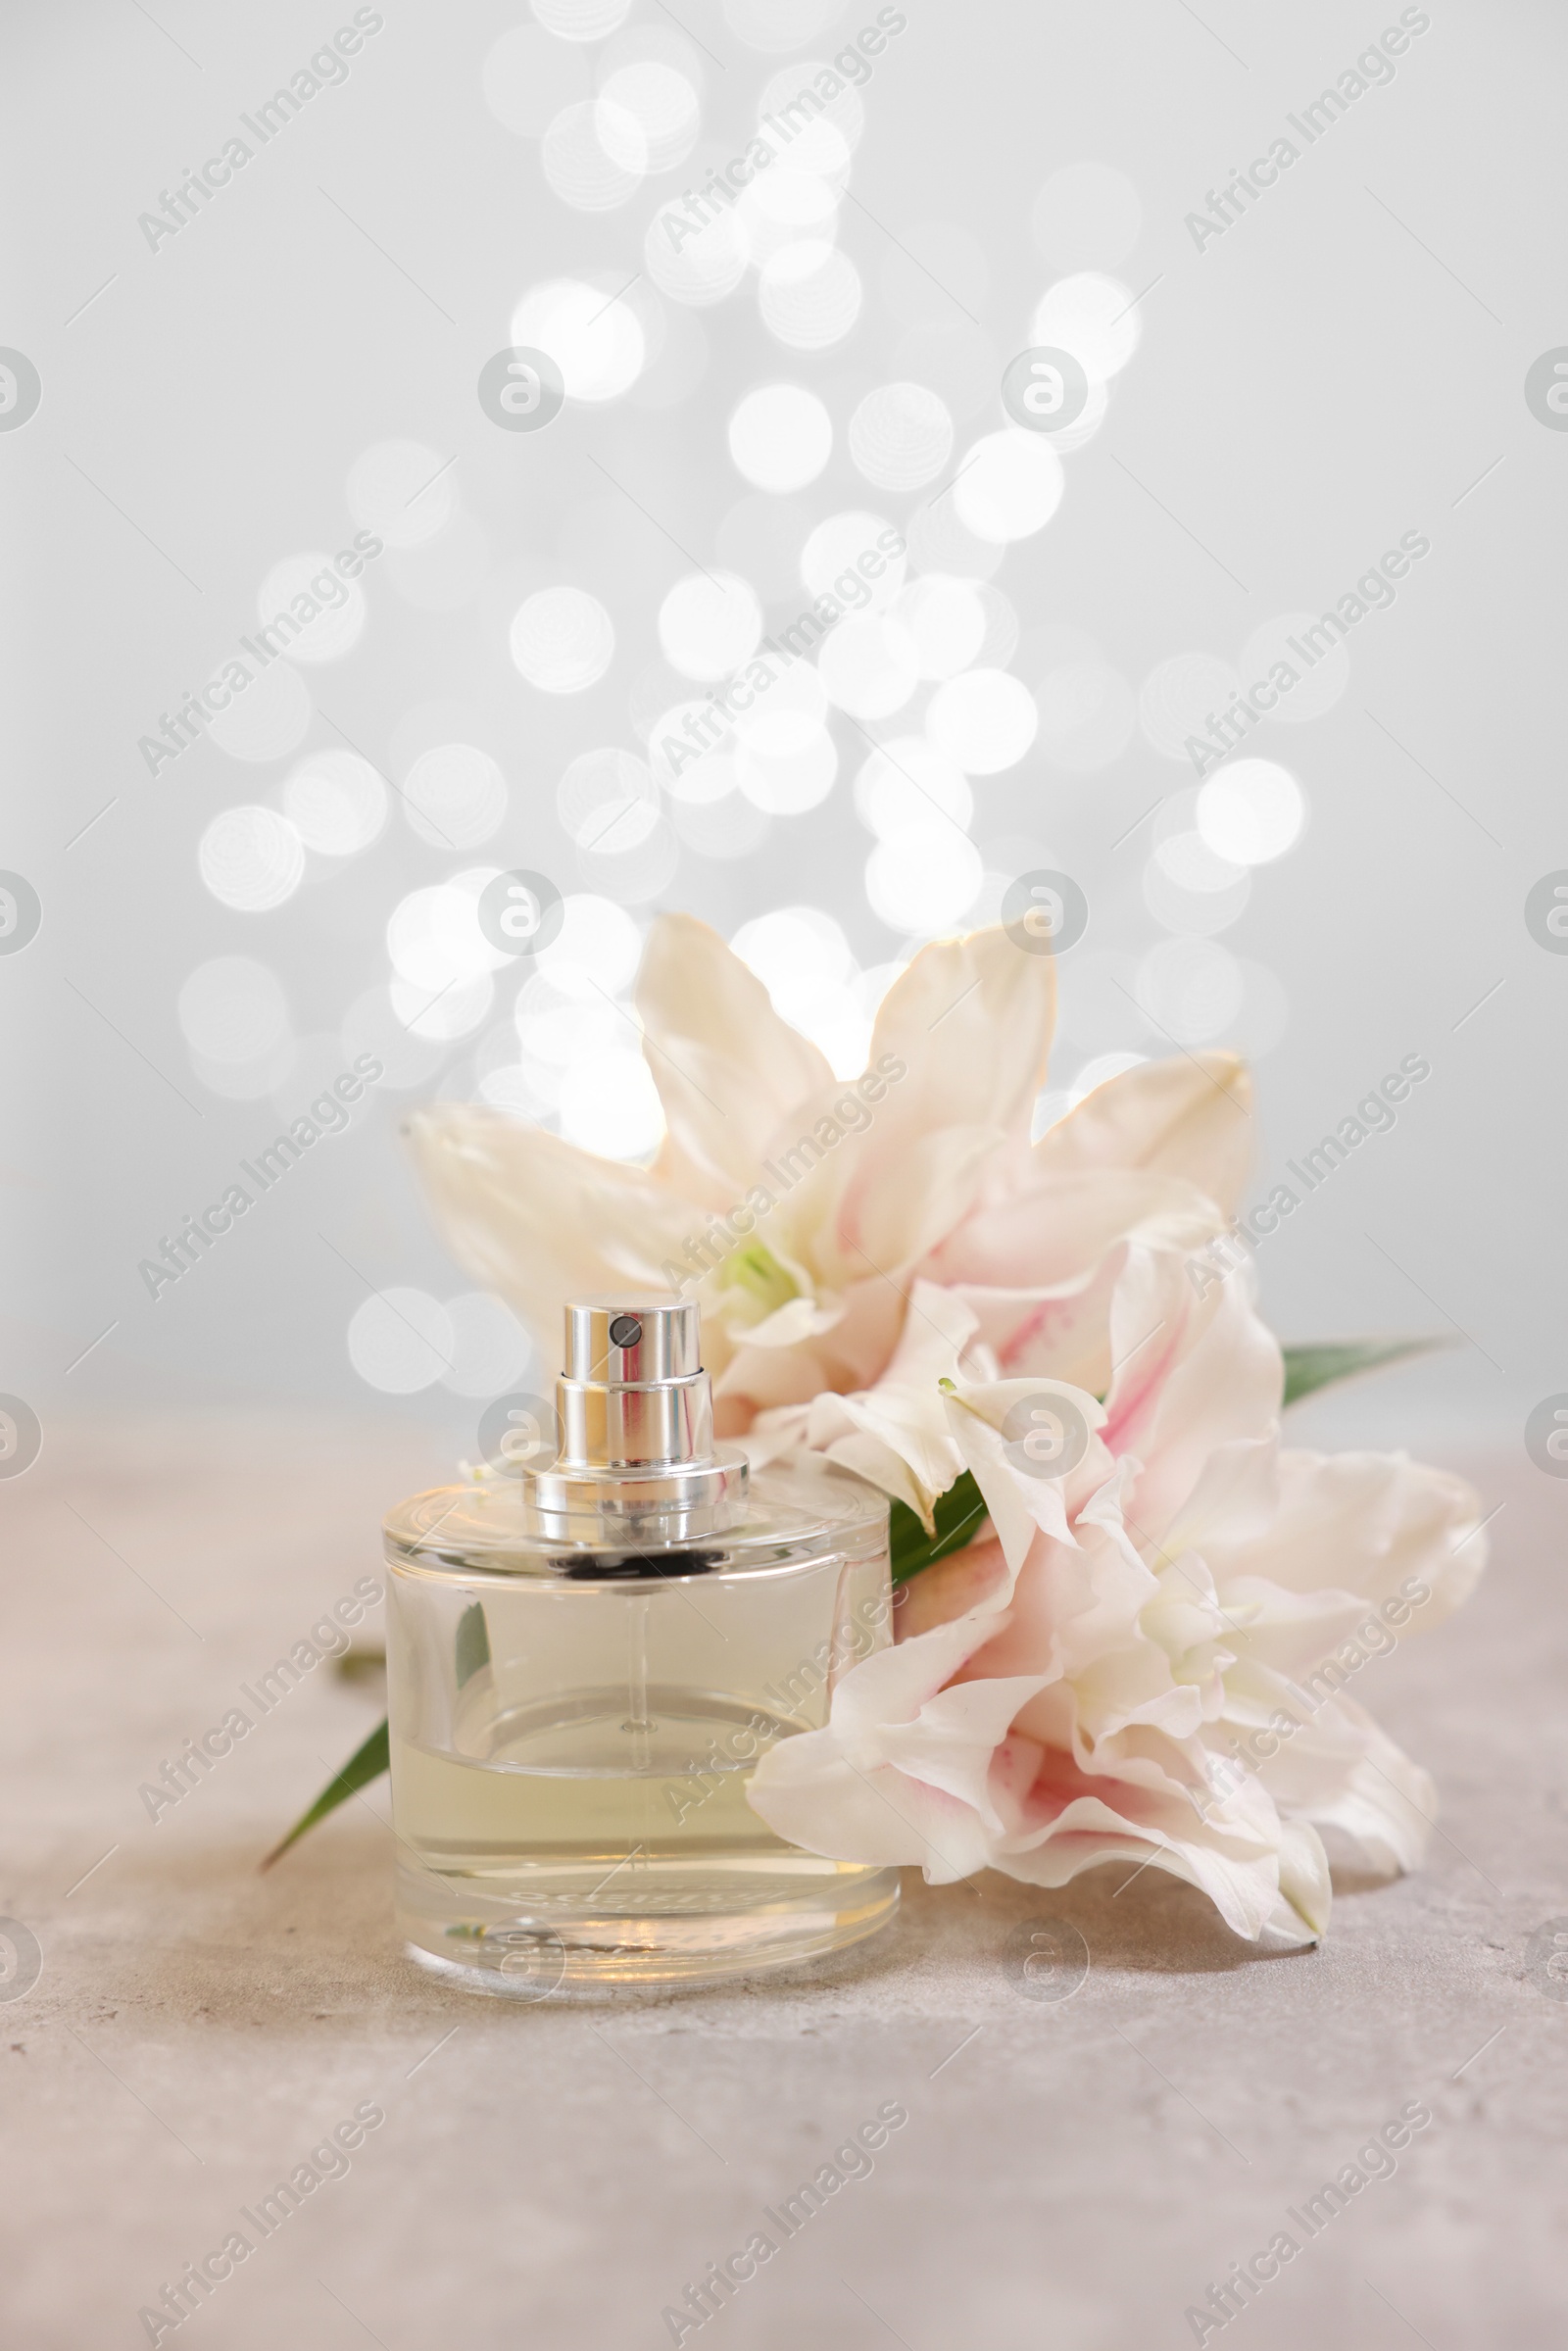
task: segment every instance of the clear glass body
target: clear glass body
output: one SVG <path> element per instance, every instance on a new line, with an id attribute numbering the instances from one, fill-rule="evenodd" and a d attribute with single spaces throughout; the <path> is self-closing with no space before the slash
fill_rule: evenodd
<path id="1" fill-rule="evenodd" d="M 777 1838 L 747 1802 L 751 1771 L 777 1740 L 823 1725 L 840 1676 L 892 1638 L 886 1501 L 859 1480 L 823 1462 L 759 1473 L 733 1526 L 633 1553 L 548 1535 L 516 1480 L 497 1478 L 415 1497 L 387 1520 L 389 1704 L 400 1927 L 413 1957 L 479 1988 L 538 1998 L 562 1986 L 701 1981 L 819 1956 L 870 1934 L 891 1919 L 899 1895 L 896 1870 L 824 1859 Z"/>

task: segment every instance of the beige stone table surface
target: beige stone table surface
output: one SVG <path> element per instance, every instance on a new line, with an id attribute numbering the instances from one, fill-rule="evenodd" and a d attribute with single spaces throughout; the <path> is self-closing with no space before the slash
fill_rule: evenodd
<path id="1" fill-rule="evenodd" d="M 215 2351 L 651 2351 L 673 2338 L 662 2314 L 885 2103 L 909 2119 L 700 2331 L 732 2351 L 1152 2351 L 1197 2339 L 1186 2313 L 1409 2103 L 1433 2119 L 1222 2330 L 1228 2347 L 1548 2351 L 1568 2339 L 1568 2003 L 1531 1937 L 1568 1910 L 1563 1509 L 1568 1493 L 1515 1455 L 1467 1464 L 1498 1515 L 1494 1566 L 1464 1616 L 1368 1668 L 1368 1703 L 1438 1777 L 1444 1815 L 1428 1868 L 1408 1881 L 1341 1889 L 1330 1939 L 1314 1952 L 1259 1959 L 1230 1937 L 1198 1894 L 1155 1872 L 1105 1871 L 1051 1895 L 994 1877 L 936 1890 L 909 1873 L 898 1925 L 863 1951 L 796 1977 L 594 2006 L 475 1999 L 415 1970 L 392 1939 L 384 1781 L 264 1877 L 258 1856 L 375 1721 L 379 1696 L 322 1667 L 177 1805 L 150 1820 L 137 1788 L 378 1560 L 380 1510 L 446 1470 L 429 1440 L 380 1423 L 191 1419 L 56 1432 L 27 1475 L 1 1484 L 0 1909 L 37 1940 L 40 1975 L 10 1958 L 0 2010 L 0 2343 L 6 2351 L 107 2351 L 150 2339 L 139 2314 L 359 2108 L 385 2120 L 177 2328 L 178 2342 Z M 1075 1997 L 1028 1997 L 1018 1935 L 1051 1916 L 1076 1924 L 1093 1961 Z"/>

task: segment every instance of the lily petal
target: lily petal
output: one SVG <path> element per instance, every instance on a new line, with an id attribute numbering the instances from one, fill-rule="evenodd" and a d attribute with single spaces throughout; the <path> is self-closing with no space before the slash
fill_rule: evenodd
<path id="1" fill-rule="evenodd" d="M 1117 1366 L 1106 1401 L 1105 1444 L 1114 1454 L 1132 1453 L 1144 1465 L 1128 1517 L 1143 1541 L 1161 1543 L 1218 1445 L 1266 1433 L 1275 1425 L 1283 1390 L 1283 1359 L 1277 1343 L 1253 1310 L 1247 1267 L 1199 1293 L 1188 1262 L 1165 1253 L 1132 1249 L 1112 1302 L 1110 1332 Z"/>
<path id="2" fill-rule="evenodd" d="M 664 1110 L 668 1133 L 657 1168 L 662 1181 L 723 1212 L 755 1186 L 765 1146 L 795 1105 L 833 1083 L 832 1071 L 819 1050 L 781 1019 L 762 984 L 711 928 L 689 915 L 665 913 L 651 928 L 636 988 L 646 1058 Z"/>
<path id="3" fill-rule="evenodd" d="M 406 1131 L 438 1227 L 457 1259 L 474 1279 L 501 1294 L 553 1354 L 558 1343 L 566 1299 L 617 1286 L 667 1291 L 666 1261 L 680 1261 L 686 1240 L 704 1221 L 695 1204 L 642 1169 L 599 1157 L 485 1105 L 441 1103 L 414 1114 Z"/>
<path id="4" fill-rule="evenodd" d="M 819 1248 L 836 1247 L 836 1262 L 818 1261 L 824 1279 L 863 1278 L 871 1266 L 895 1276 L 933 1249 L 975 1201 L 990 1159 L 1009 1142 L 1023 1151 L 1054 1023 L 1054 977 L 1051 959 L 1020 952 L 999 925 L 963 938 L 923 947 L 896 981 L 878 1009 L 869 1070 L 884 1086 L 866 1131 L 852 1138 L 791 1198 L 790 1214 L 808 1213 L 820 1235 Z"/>
<path id="5" fill-rule="evenodd" d="M 891 1114 L 879 1114 L 879 1126 L 917 1135 L 936 1125 L 966 1125 L 1025 1136 L 1044 1075 L 1054 1023 L 1055 988 L 1053 958 L 1022 953 L 999 924 L 958 940 L 936 942 L 922 949 L 891 987 L 878 1011 L 871 1053 L 873 1068 L 889 1053 L 906 1063 L 909 1079 L 890 1093 Z"/>
<path id="6" fill-rule="evenodd" d="M 1207 1052 L 1140 1065 L 1101 1084 L 1042 1138 L 1033 1154 L 1038 1171 L 1054 1175 L 1097 1168 L 1145 1169 L 1185 1178 L 1229 1216 L 1235 1213 L 1252 1157 L 1251 1083 L 1246 1064 L 1232 1053 Z"/>

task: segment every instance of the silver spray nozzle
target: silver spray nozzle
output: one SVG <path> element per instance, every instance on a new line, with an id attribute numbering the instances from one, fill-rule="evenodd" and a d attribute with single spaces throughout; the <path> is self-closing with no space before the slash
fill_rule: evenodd
<path id="1" fill-rule="evenodd" d="M 598 1522 L 614 1541 L 636 1532 L 651 1540 L 710 1532 L 729 1522 L 746 1493 L 749 1466 L 739 1448 L 713 1444 L 710 1384 L 701 1361 L 699 1308 L 671 1294 L 615 1293 L 570 1301 L 565 1308 L 564 1369 L 556 1386 L 562 1442 L 556 1463 L 531 1475 L 532 1500 L 547 1517 Z"/>

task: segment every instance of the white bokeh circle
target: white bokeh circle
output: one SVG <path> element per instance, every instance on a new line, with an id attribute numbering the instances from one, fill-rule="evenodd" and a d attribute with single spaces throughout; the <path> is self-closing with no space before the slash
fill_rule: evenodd
<path id="1" fill-rule="evenodd" d="M 578 848 L 609 855 L 636 848 L 655 828 L 661 811 L 659 789 L 647 764 L 628 750 L 612 746 L 581 753 L 568 764 L 557 788 L 557 809 L 564 827 Z"/>
<path id="2" fill-rule="evenodd" d="M 550 984 L 566 996 L 602 1005 L 606 991 L 615 997 L 633 980 L 642 955 L 643 934 L 634 918 L 621 906 L 598 894 L 573 893 L 563 899 L 561 927 L 552 942 L 534 959 Z"/>
<path id="3" fill-rule="evenodd" d="M 800 569 L 802 583 L 813 599 L 831 594 L 837 603 L 861 606 L 860 588 L 867 592 L 870 610 L 886 610 L 895 600 L 903 584 L 908 560 L 902 536 L 884 517 L 858 509 L 833 514 L 810 531 L 802 548 Z M 898 552 L 891 553 L 879 543 L 888 536 L 898 541 Z"/>
<path id="4" fill-rule="evenodd" d="M 1104 381 L 1125 367 L 1137 348 L 1142 328 L 1136 299 L 1131 290 L 1118 280 L 1095 271 L 1082 271 L 1062 278 L 1050 288 L 1033 313 L 1029 337 L 1030 345 L 1062 348 L 1078 358 L 1092 383 Z"/>
<path id="5" fill-rule="evenodd" d="M 1171 937 L 1151 948 L 1138 964 L 1135 990 L 1137 1001 L 1153 1025 L 1182 1048 L 1216 1042 L 1234 1025 L 1242 1009 L 1245 992 L 1242 973 L 1233 955 L 1211 938 Z"/>
<path id="6" fill-rule="evenodd" d="M 398 1286 L 370 1294 L 355 1310 L 347 1331 L 347 1348 L 353 1368 L 368 1385 L 384 1394 L 409 1395 L 429 1387 L 450 1370 L 454 1357 L 454 1333 L 445 1307 L 425 1291 L 407 1286 Z"/>
<path id="7" fill-rule="evenodd" d="M 1285 854 L 1298 839 L 1305 819 L 1305 799 L 1290 771 L 1274 762 L 1254 758 L 1232 759 L 1208 776 L 1197 796 L 1196 824 L 1202 841 L 1220 857 L 1246 868 L 1270 861 Z"/>
<path id="8" fill-rule="evenodd" d="M 648 166 L 648 143 L 635 117 L 621 107 L 600 98 L 570 102 L 552 119 L 540 140 L 540 168 L 554 194 L 575 210 L 594 214 L 613 210 L 628 202 L 642 185 Z"/>
<path id="9" fill-rule="evenodd" d="M 730 454 L 739 473 L 760 490 L 781 494 L 797 491 L 816 478 L 826 465 L 833 446 L 833 422 L 824 402 L 815 394 L 797 384 L 778 383 L 757 388 L 742 399 L 731 416 L 728 432 Z"/>
<path id="10" fill-rule="evenodd" d="M 430 748 L 416 759 L 403 781 L 402 802 L 406 821 L 416 836 L 435 846 L 456 851 L 472 847 L 490 838 L 502 823 L 508 808 L 507 785 L 496 759 L 474 745 L 456 741 Z"/>
<path id="11" fill-rule="evenodd" d="M 858 87 L 850 82 L 824 103 L 817 84 L 830 68 L 825 59 L 798 60 L 769 78 L 758 103 L 759 120 L 771 139 L 770 122 L 776 124 L 797 167 L 833 180 L 847 178 L 852 153 L 863 134 L 866 117 Z M 814 35 L 837 13 L 832 0 L 771 0 L 774 6 L 794 13 L 789 37 L 778 44 L 784 48 Z M 801 29 L 813 15 L 816 21 L 809 30 Z M 810 93 L 809 105 L 800 103 L 807 92 Z"/>
<path id="12" fill-rule="evenodd" d="M 373 843 L 385 826 L 389 803 L 385 784 L 370 762 L 356 753 L 328 748 L 308 754 L 290 773 L 283 787 L 284 812 L 309 850 L 318 855 L 342 857 L 353 856 Z"/>
<path id="13" fill-rule="evenodd" d="M 831 737 L 824 729 L 787 751 L 743 750 L 736 762 L 739 795 L 760 811 L 770 815 L 799 815 L 825 801 L 837 775 L 838 754 Z"/>
<path id="14" fill-rule="evenodd" d="M 531 289 L 517 305 L 511 321 L 511 340 L 514 346 L 542 350 L 557 363 L 568 398 L 600 404 L 620 396 L 637 380 L 647 358 L 646 336 L 635 311 L 611 282 L 605 287 L 575 279 L 551 279 Z"/>
<path id="15" fill-rule="evenodd" d="M 863 762 L 856 778 L 854 796 L 858 816 L 880 840 L 895 841 L 920 834 L 965 832 L 973 814 L 973 796 L 965 775 L 951 757 L 923 737 L 901 737 L 878 747 Z"/>
<path id="16" fill-rule="evenodd" d="M 572 586 L 559 586 L 532 594 L 516 612 L 510 630 L 511 659 L 522 676 L 540 691 L 562 696 L 582 691 L 596 683 L 609 668 L 614 653 L 615 632 L 608 612 L 590 593 Z"/>
<path id="17" fill-rule="evenodd" d="M 202 880 L 215 898 L 235 911 L 266 912 L 284 903 L 298 889 L 305 870 L 305 850 L 298 831 L 284 815 L 266 806 L 249 804 L 225 810 L 210 822 L 198 843 L 197 861 Z"/>
<path id="18" fill-rule="evenodd" d="M 916 382 L 897 382 L 877 387 L 863 397 L 850 418 L 848 437 L 851 457 L 860 474 L 877 487 L 901 494 L 909 492 L 934 479 L 948 464 L 954 444 L 954 420 L 948 408 L 936 392 Z"/>
<path id="19" fill-rule="evenodd" d="M 817 670 L 830 702 L 858 720 L 875 720 L 892 714 L 906 705 L 921 679 L 913 642 L 908 632 L 887 614 L 869 612 L 854 612 L 839 621 L 817 649 Z"/>
<path id="20" fill-rule="evenodd" d="M 541 25 L 564 40 L 582 43 L 603 39 L 621 24 L 629 13 L 631 0 L 530 0 L 531 13 Z"/>
<path id="21" fill-rule="evenodd" d="M 559 1101 L 561 1131 L 565 1140 L 606 1158 L 639 1162 L 652 1154 L 663 1137 L 664 1123 L 661 1101 L 647 1065 L 628 1038 L 624 1045 L 614 1040 L 603 1051 L 574 1058 L 563 1077 Z"/>
<path id="22" fill-rule="evenodd" d="M 643 254 L 650 277 L 661 292 L 691 308 L 707 308 L 723 300 L 742 281 L 749 264 L 749 250 L 743 226 L 734 211 L 725 211 L 705 222 L 688 211 L 683 201 L 671 200 L 655 215 L 644 239 Z"/>
<path id="23" fill-rule="evenodd" d="M 783 246 L 764 263 L 759 282 L 759 308 L 764 324 L 779 341 L 795 349 L 812 351 L 828 349 L 849 334 L 860 312 L 863 295 L 858 273 L 847 253 L 820 239 L 799 239 Z"/>
<path id="24" fill-rule="evenodd" d="M 981 438 L 965 455 L 949 493 L 959 520 L 979 538 L 996 543 L 1007 543 L 1034 535 L 1050 521 L 1060 502 L 1065 481 L 1059 458 L 1043 436 L 1017 427 L 1008 427 Z"/>
<path id="25" fill-rule="evenodd" d="M 828 180 L 784 161 L 756 176 L 745 190 L 737 207 L 752 262 L 760 269 L 776 252 L 791 244 L 808 240 L 827 245 L 833 243 L 836 235 L 838 192 Z"/>
<path id="26" fill-rule="evenodd" d="M 891 841 L 879 841 L 866 862 L 865 893 L 874 911 L 894 930 L 913 936 L 929 936 L 957 924 L 973 904 L 984 879 L 981 855 L 970 841 L 944 828 L 942 834 L 932 832 Z"/>
<path id="27" fill-rule="evenodd" d="M 736 742 L 742 750 L 766 758 L 787 758 L 808 748 L 823 730 L 829 702 L 817 669 L 808 661 L 796 661 L 780 675 L 775 674 L 764 690 L 758 689 L 748 709 L 736 708 L 732 723 Z"/>
<path id="28" fill-rule="evenodd" d="M 702 120 L 699 92 L 687 76 L 667 62 L 646 57 L 615 68 L 601 84 L 600 100 L 633 119 L 643 139 L 646 171 L 661 173 L 682 161 L 695 143 Z"/>
<path id="29" fill-rule="evenodd" d="M 686 575 L 670 588 L 659 609 L 658 627 L 661 646 L 671 666 L 687 677 L 713 681 L 732 672 L 750 658 L 762 636 L 762 610 L 751 585 L 737 574 L 697 572 Z"/>
<path id="30" fill-rule="evenodd" d="M 926 729 L 933 743 L 967 774 L 994 774 L 1017 764 L 1033 744 L 1039 723 L 1035 701 L 1021 681 L 1007 671 L 976 668 L 952 678 L 937 688 L 926 714 Z"/>
<path id="31" fill-rule="evenodd" d="M 934 572 L 920 575 L 906 584 L 893 605 L 892 614 L 909 633 L 921 677 L 937 681 L 951 677 L 980 661 L 988 634 L 988 614 L 982 589 L 977 583 Z"/>
<path id="32" fill-rule="evenodd" d="M 530 1362 L 532 1351 L 529 1336 L 507 1302 L 490 1291 L 467 1291 L 444 1302 L 451 1339 L 450 1367 L 440 1374 L 441 1384 L 451 1393 L 469 1397 L 494 1397 L 515 1388 Z"/>

